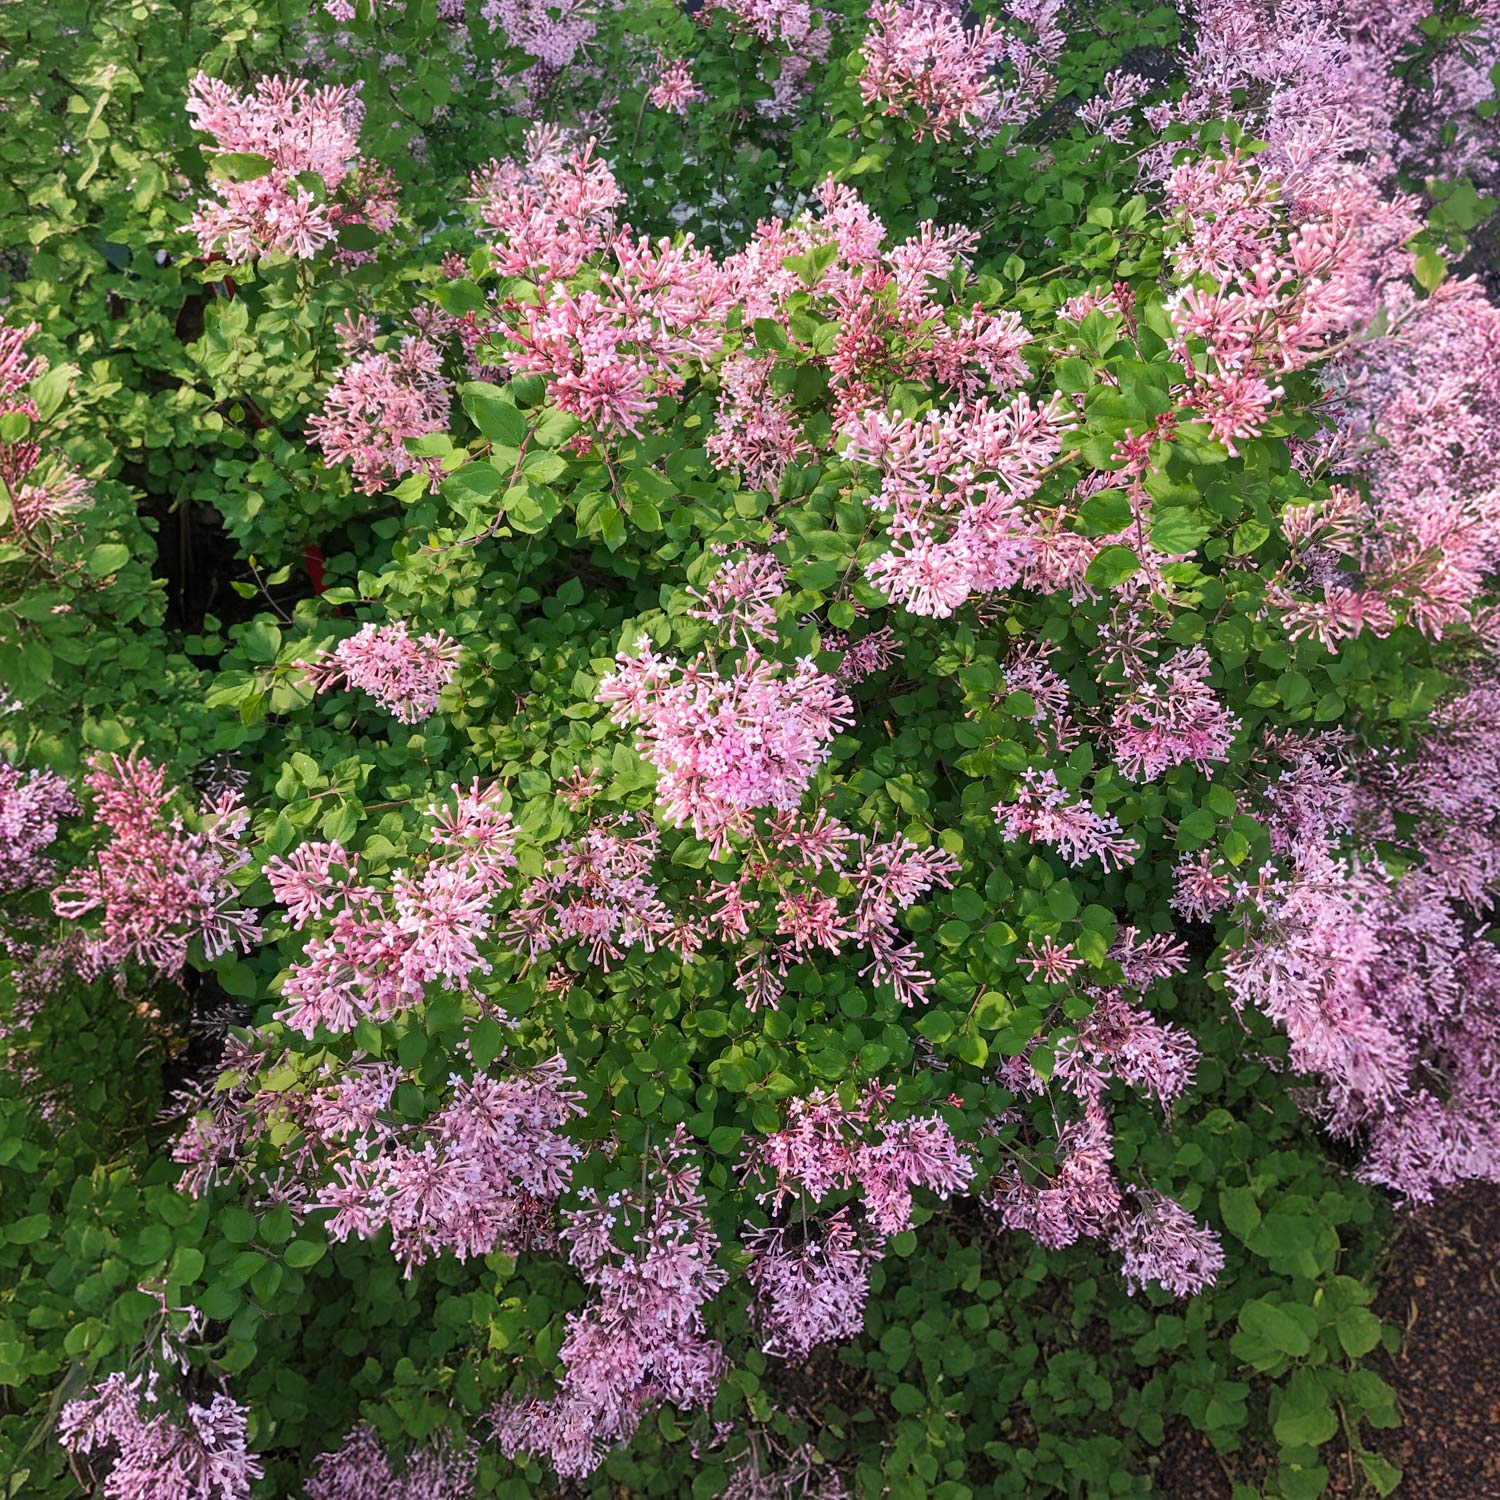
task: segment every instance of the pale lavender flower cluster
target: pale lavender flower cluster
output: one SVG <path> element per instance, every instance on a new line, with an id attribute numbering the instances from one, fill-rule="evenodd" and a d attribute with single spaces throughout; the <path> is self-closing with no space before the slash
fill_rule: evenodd
<path id="1" fill-rule="evenodd" d="M 882 1257 L 878 1243 L 853 1222 L 848 1206 L 806 1223 L 751 1229 L 741 1237 L 752 1258 L 745 1274 L 755 1298 L 764 1352 L 792 1360 L 801 1360 L 820 1343 L 856 1337 L 862 1332 L 871 1266 Z"/>
<path id="2" fill-rule="evenodd" d="M 494 1434 L 507 1457 L 523 1452 L 546 1453 L 561 1476 L 580 1476 L 596 1468 L 610 1448 L 629 1442 L 646 1413 L 665 1402 L 683 1408 L 704 1407 L 711 1401 L 727 1363 L 720 1344 L 706 1336 L 703 1309 L 728 1279 L 714 1262 L 720 1243 L 708 1220 L 695 1154 L 680 1126 L 668 1144 L 649 1153 L 639 1188 L 600 1197 L 569 1214 L 563 1232 L 572 1262 L 593 1295 L 581 1310 L 570 1314 L 560 1356 L 565 1372 L 554 1394 L 508 1399 L 492 1412 Z"/>
<path id="3" fill-rule="evenodd" d="M 1270 826 L 1275 859 L 1251 879 L 1204 860 L 1179 872 L 1179 899 L 1205 913 L 1231 907 L 1246 934 L 1223 964 L 1227 990 L 1235 1005 L 1258 1007 L 1287 1033 L 1292 1064 L 1318 1078 L 1314 1108 L 1336 1135 L 1367 1137 L 1362 1175 L 1414 1200 L 1468 1179 L 1500 1180 L 1500 953 L 1481 927 L 1500 873 L 1500 691 L 1479 685 L 1439 708 L 1408 753 L 1354 753 L 1332 740 L 1285 737 L 1269 747 L 1286 768 L 1252 788 L 1246 803 Z"/>
<path id="4" fill-rule="evenodd" d="M 650 825 L 637 828 L 623 819 L 598 822 L 564 845 L 543 874 L 526 887 L 510 914 L 504 936 L 533 962 L 562 943 L 577 942 L 587 953 L 589 960 L 606 970 L 638 944 L 648 954 L 665 942 L 684 954 L 691 953 L 691 939 L 683 923 L 663 902 L 652 869 L 661 839 L 658 831 Z"/>
<path id="5" fill-rule="evenodd" d="M 54 862 L 46 853 L 58 836 L 60 819 L 80 812 L 77 801 L 65 780 L 50 770 L 32 770 L 23 774 L 19 768 L 0 761 L 0 896 L 50 885 L 54 872 Z"/>
<path id="6" fill-rule="evenodd" d="M 46 452 L 32 430 L 17 439 L 0 439 L 0 484 L 8 491 L 10 502 L 8 524 L 11 539 L 28 550 L 47 552 L 53 534 L 70 526 L 72 516 L 86 505 L 91 493 L 89 482 L 56 452 Z M 28 354 L 25 346 L 38 330 L 38 324 L 21 327 L 0 327 L 0 416 L 15 414 L 35 422 L 40 411 L 25 389 L 45 372 L 46 361 Z M 12 711 L 3 705 L 20 706 L 0 695 L 0 711 Z"/>
<path id="7" fill-rule="evenodd" d="M 1005 1227 L 1028 1233 L 1047 1249 L 1063 1248 L 1082 1238 L 1099 1238 L 1125 1256 L 1125 1273 L 1132 1286 L 1154 1279 L 1180 1297 L 1210 1285 L 1224 1261 L 1213 1231 L 1197 1225 L 1181 1206 L 1147 1186 L 1123 1187 L 1114 1173 L 1111 1119 L 1104 1098 L 1113 1080 L 1153 1098 L 1164 1111 L 1191 1085 L 1200 1053 L 1187 1031 L 1160 1020 L 1126 996 L 1126 988 L 1142 989 L 1187 967 L 1186 947 L 1168 933 L 1142 937 L 1135 927 L 1122 928 L 1106 957 L 1119 965 L 1123 986 L 1085 986 L 1094 1006 L 1057 1045 L 1049 1079 L 1037 1073 L 1027 1052 L 1000 1065 L 996 1080 L 1020 1099 L 1046 1097 L 1055 1120 L 1063 1101 L 1053 1094 L 1054 1084 L 1083 1105 L 1082 1113 L 1060 1127 L 1055 1146 L 1045 1154 L 1020 1149 L 992 1180 L 986 1194 Z M 1033 962 L 1039 969 L 1054 958 L 1053 982 L 1065 982 L 1076 964 L 1069 947 L 1053 948 L 1049 937 Z M 1025 1120 L 1019 1108 L 1002 1112 L 1000 1122 Z"/>
<path id="8" fill-rule="evenodd" d="M 746 1165 L 746 1178 L 768 1184 L 758 1197 L 778 1215 L 792 1202 L 804 1210 L 790 1222 L 750 1231 L 744 1239 L 754 1258 L 746 1273 L 756 1296 L 756 1313 L 766 1352 L 799 1359 L 820 1343 L 857 1334 L 862 1325 L 870 1268 L 882 1257 L 887 1239 L 912 1225 L 914 1188 L 924 1187 L 943 1199 L 969 1186 L 975 1167 L 944 1121 L 932 1114 L 891 1121 L 886 1113 L 893 1091 L 874 1083 L 850 1106 L 831 1091 L 792 1101 L 786 1126 L 755 1143 Z M 806 1211 L 836 1192 L 858 1190 L 863 1218 L 856 1224 L 847 1204 L 831 1213 L 810 1218 Z"/>
<path id="9" fill-rule="evenodd" d="M 1123 1256 L 1122 1269 L 1133 1289 L 1153 1280 L 1180 1298 L 1196 1293 L 1213 1283 L 1224 1263 L 1221 1244 L 1212 1230 L 1198 1223 L 1179 1203 L 1147 1187 L 1122 1191 L 1113 1169 L 1113 1144 L 1109 1116 L 1101 1103 L 1091 1098 L 1082 1117 L 1067 1124 L 1060 1133 L 1050 1173 L 1034 1166 L 1029 1174 L 1017 1166 L 1003 1169 L 992 1182 L 987 1194 L 1004 1227 L 1028 1233 L 1047 1249 L 1069 1246 L 1081 1238 L 1100 1238 Z"/>
<path id="10" fill-rule="evenodd" d="M 890 626 L 881 626 L 853 642 L 838 632 L 828 632 L 824 639 L 825 649 L 843 652 L 843 657 L 836 672 L 840 680 L 854 685 L 871 676 L 892 666 L 904 656 L 904 646 Z"/>
<path id="11" fill-rule="evenodd" d="M 584 0 L 566 0 L 565 4 L 548 6 L 540 0 L 485 0 L 479 12 L 491 31 L 500 30 L 509 41 L 535 57 L 550 70 L 568 67 L 592 38 L 597 24 Z"/>
<path id="12" fill-rule="evenodd" d="M 1135 780 L 1153 780 L 1175 765 L 1189 762 L 1206 771 L 1210 762 L 1226 760 L 1239 724 L 1209 684 L 1212 663 L 1203 646 L 1180 650 L 1165 662 L 1155 676 L 1137 683 L 1118 701 L 1113 718 L 1114 756 L 1125 774 Z"/>
<path id="13" fill-rule="evenodd" d="M 397 1090 L 412 1081 L 405 1068 L 358 1053 L 292 1084 L 269 1082 L 289 1054 L 234 1040 L 225 1053 L 226 1074 L 212 1090 L 184 1101 L 197 1107 L 172 1153 L 183 1167 L 182 1190 L 199 1197 L 221 1178 L 255 1182 L 270 1201 L 286 1203 L 299 1218 L 316 1210 L 327 1212 L 326 1231 L 334 1241 L 375 1238 L 388 1229 L 392 1252 L 407 1274 L 443 1252 L 464 1260 L 497 1252 L 512 1254 L 556 1242 L 551 1218 L 556 1198 L 569 1186 L 580 1152 L 566 1134 L 582 1099 L 560 1055 L 501 1071 L 496 1061 L 450 1076 L 439 1104 L 418 1123 L 393 1108 Z M 257 1166 L 252 1147 L 274 1140 L 275 1178 Z"/>
<path id="14" fill-rule="evenodd" d="M 1152 1097 L 1164 1110 L 1191 1085 L 1199 1054 L 1196 1044 L 1184 1029 L 1159 1021 L 1142 1007 L 1132 1005 L 1120 991 L 1099 991 L 1092 1011 L 1079 1025 L 1074 1034 L 1058 1043 L 1054 1078 L 1078 1098 L 1085 1101 L 1101 1097 L 1111 1078 Z"/>
<path id="15" fill-rule="evenodd" d="M 766 1434 L 759 1434 L 736 1464 L 718 1500 L 849 1500 L 849 1492 L 838 1471 L 810 1444 L 805 1443 L 783 1454 L 765 1452 Z"/>
<path id="16" fill-rule="evenodd" d="M 1077 866 L 1096 856 L 1105 870 L 1122 868 L 1134 861 L 1140 849 L 1137 841 L 1125 834 L 1114 814 L 1096 812 L 1089 802 L 1062 789 L 1054 770 L 1029 768 L 1023 774 L 1010 802 L 999 803 L 993 811 L 1006 840 L 1024 839 L 1054 846 L 1070 864 Z"/>
<path id="17" fill-rule="evenodd" d="M 105 1500 L 247 1500 L 252 1482 L 263 1474 L 261 1463 L 246 1447 L 247 1412 L 225 1393 L 215 1394 L 207 1404 L 186 1403 L 180 1417 L 163 1404 L 154 1376 L 114 1374 L 63 1407 L 58 1427 L 61 1444 L 71 1455 L 112 1460 L 100 1488 Z"/>
<path id="18" fill-rule="evenodd" d="M 1121 1271 L 1132 1291 L 1154 1282 L 1179 1298 L 1190 1296 L 1213 1284 L 1224 1265 L 1223 1245 L 1206 1225 L 1200 1225 L 1177 1201 L 1157 1192 L 1138 1192 L 1136 1209 L 1124 1217 L 1112 1237 L 1112 1245 L 1122 1255 Z"/>
<path id="19" fill-rule="evenodd" d="M 327 393 L 323 411 L 308 417 L 308 429 L 330 464 L 349 464 L 356 487 L 365 494 L 378 494 L 404 475 L 427 473 L 435 486 L 441 472 L 435 461 L 418 457 L 406 450 L 405 441 L 438 432 L 447 424 L 450 410 L 450 386 L 442 374 L 442 348 L 427 335 L 403 335 L 394 348 L 377 352 L 371 346 L 356 350 Z"/>
<path id="20" fill-rule="evenodd" d="M 338 1449 L 319 1455 L 305 1484 L 307 1500 L 467 1500 L 472 1493 L 478 1454 L 472 1442 L 442 1430 L 398 1464 L 393 1464 L 373 1427 L 364 1422 L 351 1429 Z"/>
<path id="21" fill-rule="evenodd" d="M 417 1130 L 390 1125 L 384 1117 L 399 1074 L 395 1068 L 367 1070 L 359 1087 L 345 1090 L 336 1100 L 338 1118 L 322 1121 L 324 1140 L 345 1138 L 358 1144 L 350 1157 L 334 1164 L 335 1179 L 322 1188 L 315 1206 L 333 1211 L 326 1228 L 331 1239 L 371 1238 L 388 1226 L 394 1253 L 407 1274 L 443 1250 L 463 1261 L 500 1251 L 513 1254 L 547 1239 L 552 1202 L 571 1182 L 573 1164 L 581 1154 L 563 1132 L 569 1120 L 582 1112 L 561 1056 L 499 1079 L 478 1071 L 471 1080 L 454 1079 L 450 1099 Z"/>
<path id="22" fill-rule="evenodd" d="M 88 863 L 78 867 L 52 892 L 54 910 L 71 920 L 94 915 L 97 921 L 84 946 L 86 972 L 95 974 L 133 962 L 175 977 L 186 966 L 191 942 L 200 940 L 209 959 L 253 944 L 262 931 L 251 912 L 239 906 L 230 875 L 250 861 L 242 840 L 249 823 L 249 811 L 232 791 L 200 808 L 200 828 L 189 830 L 181 813 L 171 811 L 173 797 L 163 768 L 140 756 L 94 755 L 84 782 L 93 795 L 94 817 L 108 835 Z"/>

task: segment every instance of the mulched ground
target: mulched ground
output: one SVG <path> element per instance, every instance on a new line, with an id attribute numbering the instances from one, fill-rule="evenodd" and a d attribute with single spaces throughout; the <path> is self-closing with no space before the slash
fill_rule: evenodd
<path id="1" fill-rule="evenodd" d="M 1404 1472 L 1393 1500 L 1500 1500 L 1500 1185 L 1473 1185 L 1404 1216 L 1381 1273 L 1375 1309 L 1384 1321 L 1403 1331 L 1400 1353 L 1372 1355 L 1373 1366 L 1396 1392 L 1404 1425 L 1364 1436 L 1371 1447 Z M 1157 1473 L 1163 1500 L 1229 1500 L 1232 1482 L 1208 1439 L 1186 1426 L 1169 1432 Z M 1330 1453 L 1329 1500 L 1364 1500 L 1374 1493 L 1351 1476 L 1347 1454 Z"/>

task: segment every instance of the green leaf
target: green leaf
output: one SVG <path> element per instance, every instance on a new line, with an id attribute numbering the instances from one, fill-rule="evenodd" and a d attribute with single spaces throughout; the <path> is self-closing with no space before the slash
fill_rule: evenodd
<path id="1" fill-rule="evenodd" d="M 469 1052 L 475 1068 L 481 1071 L 487 1069 L 504 1048 L 504 1031 L 492 1017 L 484 1016 L 476 1023 L 469 1034 Z"/>
<path id="2" fill-rule="evenodd" d="M 1447 266 L 1444 257 L 1435 249 L 1428 249 L 1417 258 L 1413 269 L 1413 273 L 1420 286 L 1428 293 L 1434 292 L 1446 275 Z"/>
<path id="3" fill-rule="evenodd" d="M 340 246 L 346 249 L 364 252 L 375 249 L 380 243 L 380 237 L 372 227 L 364 223 L 344 222 L 338 226 L 337 237 Z"/>
<path id="4" fill-rule="evenodd" d="M 1336 1330 L 1341 1345 L 1349 1356 L 1358 1358 L 1372 1351 L 1380 1341 L 1382 1329 L 1380 1319 L 1366 1307 L 1352 1306 L 1341 1311 L 1337 1319 Z"/>
<path id="5" fill-rule="evenodd" d="M 131 554 L 130 549 L 122 543 L 105 543 L 94 548 L 90 554 L 87 565 L 88 572 L 95 577 L 103 577 L 116 572 L 130 561 Z"/>
<path id="6" fill-rule="evenodd" d="M 1091 536 L 1111 534 L 1121 530 L 1131 523 L 1134 514 L 1129 500 L 1123 491 L 1115 490 L 1103 490 L 1089 497 L 1080 508 L 1079 516 L 1083 524 L 1083 534 Z"/>
<path id="7" fill-rule="evenodd" d="M 1331 1439 L 1338 1428 L 1338 1422 L 1325 1389 L 1315 1374 L 1306 1370 L 1298 1370 L 1293 1375 L 1274 1406 L 1273 1431 L 1278 1442 L 1288 1447 L 1315 1447 Z"/>
<path id="8" fill-rule="evenodd" d="M 1360 1451 L 1357 1456 L 1367 1479 L 1378 1495 L 1384 1497 L 1391 1495 L 1398 1489 L 1402 1475 L 1402 1471 L 1383 1457 L 1375 1453 Z"/>
<path id="9" fill-rule="evenodd" d="M 785 350 L 788 346 L 787 336 L 784 328 L 778 320 L 770 318 L 756 318 L 753 325 L 756 344 L 762 348 L 777 352 Z"/>
<path id="10" fill-rule="evenodd" d="M 1150 541 L 1157 550 L 1171 555 L 1183 555 L 1193 553 L 1215 529 L 1215 520 L 1209 513 L 1194 507 L 1175 507 L 1158 509 L 1150 531 Z"/>
<path id="11" fill-rule="evenodd" d="M 42 1213 L 26 1216 L 18 1219 L 5 1228 L 4 1235 L 7 1242 L 17 1245 L 27 1245 L 39 1242 L 47 1236 L 51 1223 L 49 1215 Z"/>
<path id="12" fill-rule="evenodd" d="M 1234 530 L 1230 548 L 1234 554 L 1239 556 L 1248 555 L 1256 551 L 1270 536 L 1270 526 L 1254 518 L 1243 522 Z"/>
<path id="13" fill-rule="evenodd" d="M 544 411 L 538 421 L 535 441 L 544 447 L 550 448 L 559 447 L 578 431 L 581 424 L 577 418 L 568 413 L 552 410 Z"/>
<path id="14" fill-rule="evenodd" d="M 1087 567 L 1084 580 L 1090 587 L 1108 589 L 1116 587 L 1138 571 L 1140 564 L 1136 554 L 1128 547 L 1118 544 L 1113 544 L 1102 548 Z"/>
<path id="15" fill-rule="evenodd" d="M 36 697 L 50 681 L 54 663 L 52 652 L 46 645 L 36 639 L 16 644 L 0 640 L 0 686 L 25 701 Z"/>
<path id="16" fill-rule="evenodd" d="M 487 305 L 485 293 L 473 282 L 465 279 L 446 283 L 438 288 L 435 293 L 436 300 L 445 311 L 456 316 L 484 311 Z"/>
<path id="17" fill-rule="evenodd" d="M 218 1225 L 226 1239 L 233 1243 L 247 1243 L 254 1237 L 258 1222 L 253 1214 L 239 1207 L 231 1206 L 220 1211 L 218 1215 Z"/>
<path id="18" fill-rule="evenodd" d="M 1254 1192 L 1248 1187 L 1221 1188 L 1219 1195 L 1220 1216 L 1230 1232 L 1243 1242 L 1249 1240 L 1261 1223 L 1262 1217 Z"/>
<path id="19" fill-rule="evenodd" d="M 514 405 L 502 388 L 483 382 L 469 382 L 460 387 L 461 403 L 483 436 L 491 442 L 518 449 L 525 440 L 528 429 L 527 419 Z"/>
<path id="20" fill-rule="evenodd" d="M 257 179 L 273 171 L 274 163 L 266 157 L 255 153 L 243 152 L 223 152 L 215 155 L 210 162 L 210 171 L 214 174 L 236 182 L 242 182 Z"/>
<path id="21" fill-rule="evenodd" d="M 1299 1357 L 1306 1355 L 1311 1349 L 1311 1339 L 1299 1323 L 1280 1307 L 1264 1299 L 1256 1299 L 1247 1303 L 1241 1308 L 1238 1319 L 1240 1327 L 1262 1339 L 1273 1348 L 1288 1356 Z"/>

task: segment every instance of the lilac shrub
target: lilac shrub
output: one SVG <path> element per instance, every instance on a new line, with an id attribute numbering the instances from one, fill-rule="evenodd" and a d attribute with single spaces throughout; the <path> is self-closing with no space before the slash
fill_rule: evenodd
<path id="1" fill-rule="evenodd" d="M 212 391 L 240 601 L 180 631 L 192 690 L 149 734 L 126 710 L 0 726 L 0 892 L 6 893 L 4 1046 L 81 1187 L 26 1188 L 0 1259 L 46 1348 L 0 1338 L 0 1374 L 56 1432 L 44 1494 L 78 1481 L 120 1500 L 627 1492 L 734 1496 L 1060 1494 L 1090 1464 L 1088 1493 L 1141 1493 L 1167 1418 L 1268 1451 L 1267 1496 L 1311 1496 L 1315 1449 L 1340 1431 L 1377 1488 L 1389 1477 L 1362 1442 L 1391 1399 L 1361 1360 L 1383 1337 L 1364 1283 L 1378 1190 L 1401 1202 L 1500 1174 L 1500 961 L 1487 926 L 1500 871 L 1496 455 L 1500 311 L 1449 263 L 1455 224 L 1415 192 L 1417 173 L 1489 174 L 1481 62 L 1496 20 L 1483 3 L 1448 33 L 1412 8 L 1195 3 L 1171 84 L 1090 57 L 1062 0 L 1010 0 L 988 16 L 927 0 L 828 11 L 797 1 L 711 0 L 693 20 L 670 7 L 337 4 L 303 18 L 297 74 L 196 63 L 179 107 L 209 147 L 209 183 L 181 184 L 168 249 L 205 289 L 177 318 Z M 0 492 L 18 620 L 65 618 L 81 579 L 113 577 L 112 543 L 72 557 L 108 459 L 80 431 L 35 432 L 62 404 L 22 325 L 0 332 Z M 79 986 L 138 1018 L 163 1046 L 165 1113 L 140 1122 L 121 1168 L 49 1079 L 43 1019 Z M 1451 125 L 1404 141 L 1390 121 L 1415 98 L 1441 101 Z M 38 1147 L 0 1136 L 0 1170 L 30 1171 Z"/>

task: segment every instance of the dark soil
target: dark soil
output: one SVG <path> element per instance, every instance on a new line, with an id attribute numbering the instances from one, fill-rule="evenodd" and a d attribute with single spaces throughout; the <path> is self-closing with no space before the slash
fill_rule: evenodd
<path id="1" fill-rule="evenodd" d="M 1404 1472 L 1395 1500 L 1500 1500 L 1500 1185 L 1475 1184 L 1408 1216 L 1386 1262 L 1375 1309 L 1382 1319 L 1403 1331 L 1403 1346 L 1396 1356 L 1375 1355 L 1375 1369 L 1395 1388 L 1404 1425 L 1373 1435 L 1373 1447 Z"/>
<path id="2" fill-rule="evenodd" d="M 1232 1484 L 1226 1464 L 1207 1437 L 1183 1420 L 1168 1427 L 1155 1472 L 1156 1483 L 1164 1500 L 1231 1500 Z"/>

